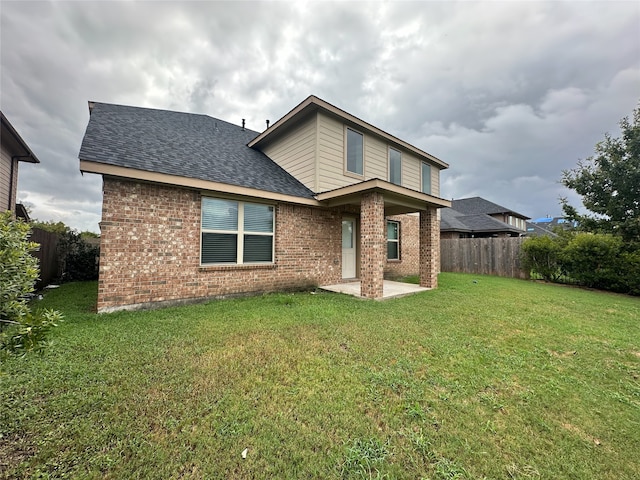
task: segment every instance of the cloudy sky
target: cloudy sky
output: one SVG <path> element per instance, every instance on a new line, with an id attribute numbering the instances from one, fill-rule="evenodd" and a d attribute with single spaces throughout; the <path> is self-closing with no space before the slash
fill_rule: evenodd
<path id="1" fill-rule="evenodd" d="M 564 195 L 577 204 L 580 198 L 558 184 L 562 170 L 575 167 L 577 161 L 589 156 L 606 131 L 618 135 L 618 120 L 631 114 L 640 99 L 640 2 L 293 2 L 108 2 L 104 1 L 44 2 L 0 0 L 1 62 L 1 109 L 42 162 L 37 165 L 21 164 L 18 199 L 32 208 L 32 217 L 63 222 L 77 229 L 97 231 L 101 208 L 101 177 L 79 174 L 78 152 L 89 115 L 88 100 L 207 114 L 237 124 L 246 117 L 248 127 L 261 132 L 267 118 L 274 122 L 309 95 L 315 95 L 448 162 L 451 168 L 442 172 L 441 197 L 450 198 L 480 196 L 534 218 L 562 213 L 557 198 Z"/>

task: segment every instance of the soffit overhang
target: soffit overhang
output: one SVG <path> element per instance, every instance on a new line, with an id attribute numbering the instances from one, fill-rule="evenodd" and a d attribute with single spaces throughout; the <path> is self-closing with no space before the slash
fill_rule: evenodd
<path id="1" fill-rule="evenodd" d="M 443 208 L 452 206 L 450 201 L 390 183 L 380 179 L 373 179 L 325 192 L 316 195 L 317 199 L 328 207 L 335 207 L 346 206 L 359 207 L 364 194 L 373 192 L 382 193 L 384 200 L 385 216 L 419 212 L 431 208 Z"/>
<path id="2" fill-rule="evenodd" d="M 358 128 L 377 136 L 397 147 L 404 149 L 430 161 L 434 165 L 441 169 L 445 169 L 449 167 L 447 163 L 432 155 L 384 131 L 315 96 L 311 95 L 301 103 L 281 118 L 250 142 L 248 144 L 249 147 L 259 149 L 267 144 L 273 139 L 278 137 L 281 133 L 299 122 L 302 118 L 311 113 L 319 110 L 338 118 L 351 126 Z"/>

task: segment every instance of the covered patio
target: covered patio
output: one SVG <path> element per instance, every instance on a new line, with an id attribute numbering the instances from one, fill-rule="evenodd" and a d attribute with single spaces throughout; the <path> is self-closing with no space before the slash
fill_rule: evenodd
<path id="1" fill-rule="evenodd" d="M 407 214 L 419 214 L 419 268 L 420 286 L 424 289 L 437 288 L 439 248 L 439 230 L 437 209 L 450 206 L 450 202 L 441 198 L 413 190 L 376 178 L 318 194 L 317 199 L 329 207 L 345 207 L 359 216 L 347 232 L 352 234 L 346 236 L 343 230 L 343 284 L 329 286 L 345 293 L 356 291 L 359 297 L 377 299 L 411 293 L 410 289 L 420 287 L 384 281 L 384 270 L 387 257 L 387 240 L 385 220 L 387 216 Z M 350 247 L 346 256 L 345 237 Z M 344 268 L 348 259 L 352 263 L 348 269 Z M 344 221 L 352 220 L 345 216 Z"/>

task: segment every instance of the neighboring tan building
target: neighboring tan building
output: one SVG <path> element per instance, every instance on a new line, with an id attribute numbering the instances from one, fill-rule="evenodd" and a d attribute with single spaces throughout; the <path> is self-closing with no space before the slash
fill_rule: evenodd
<path id="1" fill-rule="evenodd" d="M 16 206 L 16 197 L 18 181 L 18 168 L 19 162 L 40 163 L 38 159 L 8 120 L 2 112 L 0 112 L 1 125 L 0 150 L 0 211 L 10 210 L 14 215 L 28 219 L 28 214 L 22 205 Z"/>
<path id="2" fill-rule="evenodd" d="M 440 230 L 442 239 L 462 238 L 511 237 L 523 236 L 526 232 L 526 222 L 529 218 L 519 213 L 479 197 L 473 197 L 464 199 L 452 200 L 450 208 L 442 208 L 441 213 L 441 219 Z"/>
<path id="3" fill-rule="evenodd" d="M 439 264 L 438 208 L 450 206 L 450 202 L 439 197 L 439 172 L 449 166 L 437 158 L 312 95 L 260 134 L 208 116 L 90 102 L 90 118 L 79 155 L 81 171 L 103 175 L 103 202 L 98 312 L 147 307 L 235 295 L 327 285 L 359 279 L 363 298 L 382 298 L 383 277 L 419 273 L 421 286 L 436 287 Z"/>

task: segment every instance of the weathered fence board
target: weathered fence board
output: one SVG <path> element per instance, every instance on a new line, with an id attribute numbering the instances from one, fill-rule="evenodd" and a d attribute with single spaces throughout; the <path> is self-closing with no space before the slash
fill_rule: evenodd
<path id="1" fill-rule="evenodd" d="M 441 271 L 446 272 L 471 273 L 492 275 L 517 278 L 528 278 L 528 273 L 522 270 L 519 256 L 522 243 L 526 239 L 521 237 L 508 237 L 504 238 L 477 238 L 441 239 L 440 246 Z"/>
<path id="2" fill-rule="evenodd" d="M 29 240 L 40 245 L 38 250 L 31 253 L 39 260 L 40 277 L 36 284 L 36 289 L 40 289 L 51 283 L 52 280 L 60 276 L 57 248 L 59 238 L 57 234 L 37 228 L 33 228 Z"/>

